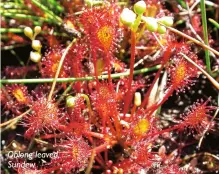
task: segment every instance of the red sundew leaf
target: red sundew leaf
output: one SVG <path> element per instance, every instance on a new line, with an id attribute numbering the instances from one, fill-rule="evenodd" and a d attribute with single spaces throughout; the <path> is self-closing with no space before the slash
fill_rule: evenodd
<path id="1" fill-rule="evenodd" d="M 173 60 L 171 65 L 168 68 L 168 70 L 170 78 L 169 85 L 172 86 L 173 89 L 177 90 L 177 92 L 182 91 L 187 87 L 187 88 L 192 85 L 194 85 L 194 81 L 193 79 L 198 77 L 199 76 L 199 72 L 198 68 L 197 68 L 189 62 L 185 60 L 182 56 L 177 54 L 178 53 L 183 52 L 189 56 L 187 57 L 189 57 L 200 66 L 202 67 L 202 65 L 200 61 L 198 60 L 196 55 L 190 51 L 190 49 L 186 46 L 181 46 L 183 47 L 179 49 L 178 47 L 176 50 L 176 55 L 173 56 Z"/>
<path id="2" fill-rule="evenodd" d="M 151 152 L 151 143 L 153 142 L 142 141 L 138 143 L 133 147 L 135 149 L 131 156 L 132 156 L 132 158 L 135 162 L 136 163 L 145 168 L 149 168 L 151 167 L 153 163 L 157 161 L 158 162 L 159 160 L 153 152 Z"/>
<path id="3" fill-rule="evenodd" d="M 208 119 L 210 112 L 213 109 L 208 106 L 207 105 L 209 101 L 208 99 L 206 102 L 200 101 L 202 102 L 197 102 L 191 106 L 190 110 L 185 114 L 182 115 L 183 119 L 182 125 L 183 127 L 187 127 L 193 130 L 195 130 L 199 133 L 201 133 L 205 127 L 209 124 L 209 120 Z"/>
<path id="4" fill-rule="evenodd" d="M 10 94 L 15 98 L 17 103 L 20 104 L 29 104 L 31 100 L 30 97 L 29 93 L 28 95 L 27 87 L 23 85 L 20 85 L 14 84 L 9 86 L 8 84 L 6 87 L 6 91 L 7 89 L 8 94 Z"/>
<path id="5" fill-rule="evenodd" d="M 102 84 L 99 85 L 99 89 L 97 91 L 96 95 L 92 95 L 92 96 L 94 103 L 95 107 L 100 114 L 101 115 L 104 117 L 115 116 L 118 114 L 117 107 L 116 98 L 116 94 L 114 90 L 107 84 L 102 83 Z"/>
<path id="6" fill-rule="evenodd" d="M 71 171 L 72 170 L 77 170 L 85 168 L 88 164 L 88 158 L 89 158 L 91 154 L 90 150 L 92 149 L 90 147 L 84 139 L 80 138 L 73 138 L 73 137 L 66 140 L 65 140 L 61 143 L 56 144 L 55 146 L 58 150 L 58 158 L 56 158 L 52 159 L 51 164 L 57 166 L 57 163 L 65 174 Z"/>
<path id="7" fill-rule="evenodd" d="M 24 117 L 24 124 L 23 122 L 24 127 L 28 127 L 28 129 L 25 133 L 25 137 L 28 138 L 30 138 L 34 135 L 41 132 L 42 131 L 49 132 L 60 128 L 61 124 L 59 121 L 60 117 L 60 111 L 56 104 L 52 101 L 53 102 L 48 101 L 45 97 L 42 97 L 32 103 L 32 108 L 31 106 L 32 112 L 31 114 Z"/>
<path id="8" fill-rule="evenodd" d="M 119 15 L 117 7 L 115 5 L 111 6 L 107 6 L 100 8 L 94 8 L 85 10 L 83 14 L 82 14 L 80 18 L 80 22 L 82 23 L 84 30 L 84 32 L 89 41 L 95 49 L 97 49 L 101 50 L 106 53 L 107 52 L 114 52 L 115 50 L 116 43 L 119 37 Z"/>
<path id="9" fill-rule="evenodd" d="M 59 62 L 64 51 L 65 50 L 60 47 L 57 47 L 50 49 L 43 58 L 42 61 L 42 65 L 41 72 L 43 77 L 54 77 L 56 73 L 59 63 Z M 64 77 L 69 77 L 68 72 L 68 64 L 67 66 L 65 62 L 61 69 L 59 76 L 59 77 L 66 78 Z"/>

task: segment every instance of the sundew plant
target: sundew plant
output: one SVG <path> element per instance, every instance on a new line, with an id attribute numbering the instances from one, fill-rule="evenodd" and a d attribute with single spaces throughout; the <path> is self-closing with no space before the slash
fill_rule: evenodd
<path id="1" fill-rule="evenodd" d="M 218 126 L 219 94 L 219 22 L 219 0 L 175 0 L 171 1 L 145 0 L 43 0 L 5 0 L 0 2 L 1 18 L 1 81 L 1 172 L 7 174 L 13 173 L 26 174 L 60 174 L 64 173 L 107 174 L 156 174 L 219 173 L 219 130 Z"/>

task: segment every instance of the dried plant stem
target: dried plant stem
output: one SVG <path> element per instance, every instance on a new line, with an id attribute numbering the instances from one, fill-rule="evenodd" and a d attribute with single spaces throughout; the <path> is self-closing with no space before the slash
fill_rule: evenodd
<path id="1" fill-rule="evenodd" d="M 141 107 L 143 107 L 147 106 L 150 94 L 151 94 L 152 89 L 153 89 L 156 82 L 160 76 L 161 73 L 163 68 L 165 67 L 165 65 L 168 61 L 170 57 L 171 53 L 171 49 L 167 49 L 164 54 L 163 57 L 163 61 L 160 68 L 159 67 L 159 71 L 157 72 L 155 77 L 151 85 L 150 86 L 149 90 L 147 91 L 144 97 L 144 99 L 141 105 Z"/>
<path id="2" fill-rule="evenodd" d="M 8 84 L 23 83 L 52 83 L 54 80 L 54 78 L 43 78 L 39 79 L 0 79 L 0 83 Z M 91 76 L 86 76 L 88 77 L 72 78 L 57 78 L 56 81 L 58 83 L 68 82 L 81 81 L 88 81 L 96 79 L 95 77 Z M 145 68 L 137 70 L 132 73 L 135 75 L 140 74 L 157 70 L 161 67 L 160 65 L 156 65 L 156 66 L 149 68 Z M 112 74 L 111 75 L 112 78 L 114 79 L 126 76 L 129 76 L 130 72 L 128 70 L 127 72 Z M 99 78 L 97 79 L 108 79 L 108 75 L 101 75 L 97 77 Z"/>
<path id="3" fill-rule="evenodd" d="M 191 63 L 201 71 L 208 79 L 217 89 L 218 91 L 219 89 L 219 83 L 213 78 L 203 69 L 199 66 L 187 56 L 185 54 L 181 53 L 180 53 L 185 59 Z"/>
<path id="4" fill-rule="evenodd" d="M 203 156 L 201 155 L 206 156 L 210 156 L 219 161 L 219 157 L 215 155 L 208 152 L 202 152 L 200 153 L 196 153 L 185 157 L 182 161 L 182 162 L 184 161 L 191 160 L 189 159 L 199 156 Z"/>
<path id="5" fill-rule="evenodd" d="M 16 117 L 5 122 L 0 124 L 0 127 L 6 126 L 7 125 L 11 123 L 11 122 L 18 121 L 20 119 L 29 112 L 32 110 L 30 109 L 27 110 L 27 111 Z"/>
<path id="6" fill-rule="evenodd" d="M 160 76 L 161 73 L 164 66 L 165 65 L 162 65 L 159 70 L 156 74 L 154 79 L 151 85 L 150 86 L 150 87 L 144 97 L 144 99 L 141 105 L 141 107 L 143 107 L 147 106 L 147 105 L 149 101 L 149 97 L 154 86 Z"/>
<path id="7" fill-rule="evenodd" d="M 74 39 L 65 50 L 61 58 L 56 72 L 55 77 L 53 81 L 53 83 L 48 97 L 48 101 L 50 101 L 52 99 L 52 95 L 55 88 L 56 82 L 60 72 L 65 58 L 69 50 L 75 41 L 75 39 Z"/>
<path id="8" fill-rule="evenodd" d="M 89 162 L 88 166 L 86 170 L 85 174 L 90 174 L 91 172 L 94 161 L 96 153 L 95 150 L 92 150 L 91 156 Z"/>
<path id="9" fill-rule="evenodd" d="M 148 114 L 149 115 L 153 114 L 165 101 L 169 98 L 175 89 L 174 86 L 171 86 L 170 88 L 166 90 L 163 98 L 151 106 L 146 109 L 146 111 Z"/>
<path id="10" fill-rule="evenodd" d="M 207 45 L 202 43 L 199 41 L 195 39 L 190 36 L 183 33 L 178 30 L 171 27 L 165 26 L 166 25 L 163 25 L 171 31 L 183 37 L 187 38 L 187 39 L 192 41 L 198 45 L 199 45 L 204 48 L 207 49 L 215 54 L 219 56 L 219 52 Z M 158 23 L 162 25 L 164 24 Z"/>

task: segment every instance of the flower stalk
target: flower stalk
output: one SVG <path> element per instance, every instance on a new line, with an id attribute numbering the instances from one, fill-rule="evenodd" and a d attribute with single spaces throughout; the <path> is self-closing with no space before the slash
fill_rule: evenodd
<path id="1" fill-rule="evenodd" d="M 64 52 L 61 58 L 56 72 L 55 77 L 53 81 L 53 83 L 48 97 L 48 101 L 51 101 L 53 92 L 55 88 L 56 82 L 60 72 L 65 58 L 69 50 L 73 44 L 76 40 L 74 39 L 69 45 Z"/>

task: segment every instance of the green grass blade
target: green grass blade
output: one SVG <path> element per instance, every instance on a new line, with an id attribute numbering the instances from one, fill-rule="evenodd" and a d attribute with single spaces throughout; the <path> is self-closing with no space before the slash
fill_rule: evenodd
<path id="1" fill-rule="evenodd" d="M 204 37 L 204 41 L 206 45 L 209 45 L 208 38 L 207 23 L 206 15 L 205 0 L 201 0 L 200 4 L 201 6 L 201 13 L 202 21 L 203 31 Z M 207 69 L 208 73 L 211 74 L 211 70 L 210 57 L 209 50 L 205 50 L 205 57 Z"/>
<path id="2" fill-rule="evenodd" d="M 212 24 L 218 29 L 219 29 L 219 23 L 218 23 L 214 20 L 210 18 L 208 19 L 211 23 Z"/>

